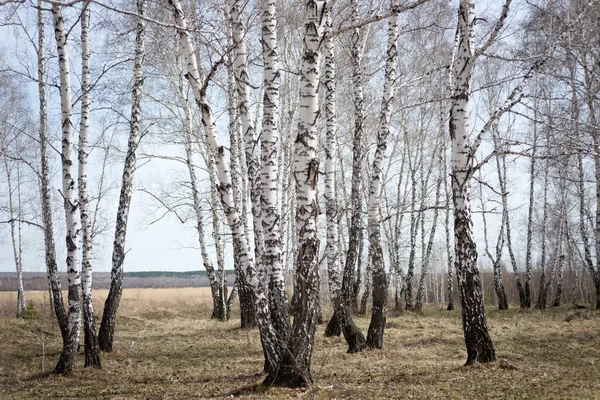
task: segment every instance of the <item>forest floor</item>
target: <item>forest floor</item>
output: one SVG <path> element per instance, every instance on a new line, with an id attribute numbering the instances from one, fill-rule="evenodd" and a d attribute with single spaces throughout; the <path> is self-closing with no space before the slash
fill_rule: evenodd
<path id="1" fill-rule="evenodd" d="M 70 377 L 51 374 L 61 350 L 59 331 L 49 312 L 46 292 L 27 292 L 28 298 L 34 298 L 38 316 L 32 320 L 14 319 L 16 293 L 0 292 L 0 399 L 83 398 L 120 399 L 178 399 L 242 397 L 273 398 L 377 398 L 382 399 L 421 398 L 425 399 L 476 398 L 555 398 L 586 399 L 600 398 L 600 311 L 565 307 L 557 309 L 521 311 L 517 308 L 500 312 L 491 306 L 487 307 L 488 326 L 496 348 L 498 361 L 490 364 L 463 367 L 466 356 L 461 326 L 460 311 L 427 308 L 420 314 L 405 312 L 388 318 L 384 350 L 348 355 L 343 338 L 327 338 L 323 336 L 324 325 L 319 326 L 316 336 L 312 367 L 314 386 L 308 389 L 266 389 L 261 386 L 263 359 L 257 330 L 240 330 L 238 318 L 222 324 L 209 319 L 210 296 L 208 289 L 125 289 L 118 319 L 113 353 L 102 354 L 103 371 L 83 369 L 83 352 L 79 355 L 77 371 Z M 94 292 L 97 313 L 101 312 L 106 291 Z M 356 321 L 365 333 L 369 317 L 357 317 Z"/>

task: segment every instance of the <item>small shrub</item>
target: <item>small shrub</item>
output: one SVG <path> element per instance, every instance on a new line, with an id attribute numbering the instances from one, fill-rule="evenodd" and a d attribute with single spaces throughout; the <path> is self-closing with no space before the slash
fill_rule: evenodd
<path id="1" fill-rule="evenodd" d="M 38 314 L 34 304 L 33 301 L 29 301 L 27 304 L 26 308 L 22 311 L 21 316 L 23 319 L 28 320 L 36 320 L 37 318 L 37 314 Z"/>

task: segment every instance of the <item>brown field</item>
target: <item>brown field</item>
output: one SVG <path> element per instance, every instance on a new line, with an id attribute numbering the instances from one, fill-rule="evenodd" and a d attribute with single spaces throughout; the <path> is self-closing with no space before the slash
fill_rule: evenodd
<path id="1" fill-rule="evenodd" d="M 126 289 L 121 303 L 114 352 L 102 355 L 103 371 L 84 370 L 82 353 L 78 371 L 72 376 L 58 376 L 50 373 L 60 353 L 60 334 L 48 310 L 47 294 L 43 292 L 27 292 L 27 297 L 34 300 L 39 314 L 37 320 L 27 321 L 13 318 L 16 302 L 16 293 L 0 292 L 0 399 L 35 399 L 42 398 L 165 399 L 221 398 L 238 396 L 264 398 L 421 398 L 425 399 L 472 398 L 556 398 L 589 399 L 600 398 L 600 312 L 593 310 L 552 309 L 544 311 L 512 309 L 504 313 L 488 307 L 488 323 L 500 361 L 488 365 L 462 366 L 466 357 L 458 311 L 427 309 L 422 314 L 406 313 L 388 318 L 385 350 L 348 355 L 343 339 L 323 337 L 324 325 L 318 328 L 312 368 L 315 385 L 306 390 L 265 389 L 259 385 L 264 376 L 260 373 L 263 361 L 258 332 L 239 329 L 239 318 L 223 324 L 209 319 L 210 297 L 208 288 L 178 289 Z M 101 311 L 106 291 L 94 292 L 97 313 Z M 364 332 L 369 324 L 368 318 L 357 318 Z"/>

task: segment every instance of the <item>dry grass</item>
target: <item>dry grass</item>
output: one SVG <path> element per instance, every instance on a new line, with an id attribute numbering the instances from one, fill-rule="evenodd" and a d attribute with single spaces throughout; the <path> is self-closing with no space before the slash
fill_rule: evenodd
<path id="1" fill-rule="evenodd" d="M 239 320 L 221 323 L 209 319 L 209 289 L 125 289 L 117 326 L 115 352 L 103 355 L 103 371 L 79 369 L 73 376 L 59 376 L 48 373 L 54 366 L 60 351 L 60 337 L 54 322 L 49 315 L 45 293 L 27 293 L 37 301 L 40 317 L 34 321 L 15 320 L 12 316 L 16 294 L 0 292 L 0 399 L 74 398 L 137 399 L 176 399 L 241 396 L 268 398 L 516 398 L 600 398 L 600 341 L 599 332 L 600 312 L 593 310 L 536 310 L 499 312 L 488 308 L 488 322 L 500 362 L 463 368 L 465 356 L 459 313 L 428 309 L 421 315 L 406 313 L 388 319 L 385 350 L 348 355 L 343 339 L 323 337 L 323 325 L 318 330 L 312 368 L 316 386 L 308 390 L 271 389 L 267 391 L 257 384 L 261 382 L 262 354 L 257 331 L 239 330 Z M 98 312 L 107 292 L 95 291 Z M 368 318 L 359 318 L 357 322 L 366 331 Z"/>

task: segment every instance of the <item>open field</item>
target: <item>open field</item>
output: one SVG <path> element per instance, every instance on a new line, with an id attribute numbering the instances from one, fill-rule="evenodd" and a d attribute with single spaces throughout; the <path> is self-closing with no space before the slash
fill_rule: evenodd
<path id="1" fill-rule="evenodd" d="M 263 361 L 258 332 L 239 329 L 239 318 L 223 323 L 209 320 L 210 296 L 208 288 L 180 289 L 126 289 L 121 303 L 114 352 L 102 355 L 103 371 L 83 370 L 83 353 L 79 361 L 80 369 L 72 376 L 58 376 L 50 374 L 60 354 L 60 334 L 48 311 L 46 292 L 27 292 L 28 299 L 34 299 L 39 314 L 37 320 L 27 321 L 14 319 L 16 293 L 0 293 L 0 399 L 80 398 L 131 399 L 176 399 L 241 396 L 267 398 L 487 398 L 558 398 L 589 399 L 600 398 L 600 312 L 592 310 L 555 309 L 500 312 L 487 307 L 488 323 L 500 361 L 488 365 L 462 366 L 466 357 L 463 342 L 459 311 L 426 309 L 422 315 L 407 313 L 388 317 L 385 350 L 348 355 L 343 339 L 323 337 L 324 325 L 318 329 L 312 367 L 315 387 L 305 390 L 275 389 L 264 390 L 259 384 L 265 376 L 260 373 Z M 101 312 L 106 291 L 94 291 L 97 313 Z M 370 319 L 358 318 L 358 323 L 365 332 Z"/>

